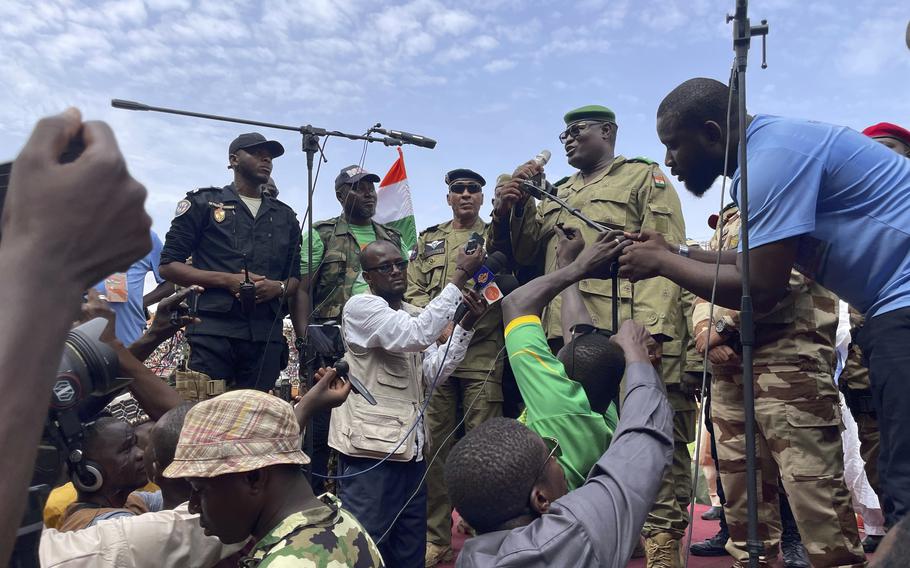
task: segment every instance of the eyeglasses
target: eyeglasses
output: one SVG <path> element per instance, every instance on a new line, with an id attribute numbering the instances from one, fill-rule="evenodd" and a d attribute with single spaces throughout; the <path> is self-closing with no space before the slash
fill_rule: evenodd
<path id="1" fill-rule="evenodd" d="M 459 183 L 448 186 L 451 193 L 462 194 L 466 190 L 471 194 L 476 194 L 482 191 L 482 186 L 478 184 L 474 183 Z"/>
<path id="2" fill-rule="evenodd" d="M 533 481 L 532 485 L 527 492 L 529 496 L 537 482 L 543 474 L 546 467 L 550 460 L 553 458 L 559 459 L 562 455 L 560 444 L 556 438 L 551 437 L 541 436 L 542 439 L 549 449 L 549 452 L 546 458 L 540 467 Z"/>
<path id="3" fill-rule="evenodd" d="M 377 272 L 381 274 L 391 274 L 396 269 L 402 272 L 406 271 L 408 266 L 408 260 L 402 260 L 394 263 L 383 264 L 372 268 L 363 268 L 364 271 L 371 272 Z"/>
<path id="4" fill-rule="evenodd" d="M 613 124 L 606 121 L 593 121 L 591 122 L 577 122 L 570 125 L 558 136 L 561 143 L 565 144 L 570 135 L 576 139 L 589 128 L 593 125 L 598 124 Z"/>

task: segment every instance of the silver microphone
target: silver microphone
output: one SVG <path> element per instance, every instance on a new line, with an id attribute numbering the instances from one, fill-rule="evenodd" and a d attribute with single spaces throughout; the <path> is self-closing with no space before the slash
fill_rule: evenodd
<path id="1" fill-rule="evenodd" d="M 533 160 L 537 164 L 542 167 L 546 165 L 550 159 L 552 155 L 550 151 L 545 149 L 540 152 Z"/>

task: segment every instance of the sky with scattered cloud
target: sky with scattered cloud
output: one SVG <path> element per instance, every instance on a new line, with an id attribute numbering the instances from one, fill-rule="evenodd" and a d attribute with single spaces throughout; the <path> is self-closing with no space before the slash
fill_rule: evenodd
<path id="1" fill-rule="evenodd" d="M 306 124 L 360 134 L 374 124 L 422 134 L 438 140 L 437 149 L 404 148 L 419 228 L 449 219 L 443 176 L 450 169 L 467 166 L 492 180 L 547 148 L 555 154 L 547 169 L 550 180 L 571 173 L 557 138 L 565 111 L 586 104 L 605 104 L 616 112 L 619 125 L 617 153 L 663 161 L 664 150 L 654 133 L 655 111 L 662 97 L 683 80 L 700 75 L 726 80 L 732 60 L 731 31 L 723 16 L 733 10 L 734 0 L 463 0 L 459 1 L 297 0 L 121 0 L 101 2 L 4 0 L 0 5 L 0 76 L 4 78 L 0 96 L 0 161 L 14 158 L 37 118 L 75 105 L 89 118 L 107 120 L 114 128 L 133 174 L 147 186 L 154 229 L 164 238 L 177 201 L 191 188 L 230 183 L 232 173 L 226 169 L 228 142 L 251 127 L 154 113 L 131 112 L 110 108 L 110 98 L 132 99 L 152 105 L 293 125 Z M 828 1 L 756 0 L 749 2 L 752 20 L 769 19 L 768 69 L 760 69 L 760 42 L 753 45 L 747 78 L 749 111 L 803 117 L 861 128 L 883 120 L 910 126 L 910 56 L 903 37 L 910 11 L 894 0 Z M 274 176 L 283 197 L 302 217 L 306 207 L 306 170 L 298 133 L 260 130 L 283 143 L 288 153 L 275 161 Z M 330 138 L 315 191 L 315 219 L 337 215 L 332 182 L 340 168 L 361 161 L 362 143 Z M 720 205 L 717 188 L 697 200 L 677 184 L 691 237 L 708 238 L 707 216 Z M 383 175 L 396 157 L 395 150 L 375 143 L 366 148 L 364 167 Z M 488 213 L 493 184 L 489 184 L 484 213 Z"/>

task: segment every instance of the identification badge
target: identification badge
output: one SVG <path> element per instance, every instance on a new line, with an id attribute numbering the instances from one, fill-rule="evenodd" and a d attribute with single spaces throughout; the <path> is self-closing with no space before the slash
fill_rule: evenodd
<path id="1" fill-rule="evenodd" d="M 425 244 L 423 255 L 423 259 L 432 256 L 445 253 L 445 240 L 440 239 L 438 240 L 430 241 Z"/>
<path id="2" fill-rule="evenodd" d="M 225 220 L 226 214 L 223 208 L 219 207 L 214 210 L 213 215 L 214 219 L 217 223 L 221 223 Z"/>
<path id="3" fill-rule="evenodd" d="M 123 303 L 128 301 L 128 297 L 127 274 L 122 272 L 113 274 L 106 278 L 104 282 L 105 294 L 108 301 L 112 303 Z"/>
<path id="4" fill-rule="evenodd" d="M 666 188 L 666 180 L 662 173 L 656 171 L 652 171 L 652 176 L 654 183 L 655 188 Z"/>

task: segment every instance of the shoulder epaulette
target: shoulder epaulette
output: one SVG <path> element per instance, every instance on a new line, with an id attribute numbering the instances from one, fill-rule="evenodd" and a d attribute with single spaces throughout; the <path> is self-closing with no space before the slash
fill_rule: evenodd
<path id="1" fill-rule="evenodd" d="M 187 196 L 199 194 L 203 192 L 212 191 L 220 191 L 222 188 L 212 186 L 210 187 L 204 187 L 195 189 L 187 192 Z"/>
<path id="2" fill-rule="evenodd" d="M 331 218 L 333 219 L 328 219 L 316 221 L 313 224 L 313 228 L 317 227 L 329 225 L 333 225 L 337 223 L 337 218 Z"/>
<path id="3" fill-rule="evenodd" d="M 643 163 L 649 165 L 655 165 L 656 163 L 655 161 L 648 158 L 639 156 L 640 157 L 631 158 L 627 159 L 626 162 Z"/>
<path id="4" fill-rule="evenodd" d="M 421 231 L 420 232 L 419 234 L 422 235 L 428 232 L 434 231 L 438 230 L 440 224 L 436 224 L 428 227 Z"/>
<path id="5" fill-rule="evenodd" d="M 569 181 L 569 180 L 571 176 L 565 176 L 557 181 L 552 185 L 557 186 L 559 186 Z"/>

